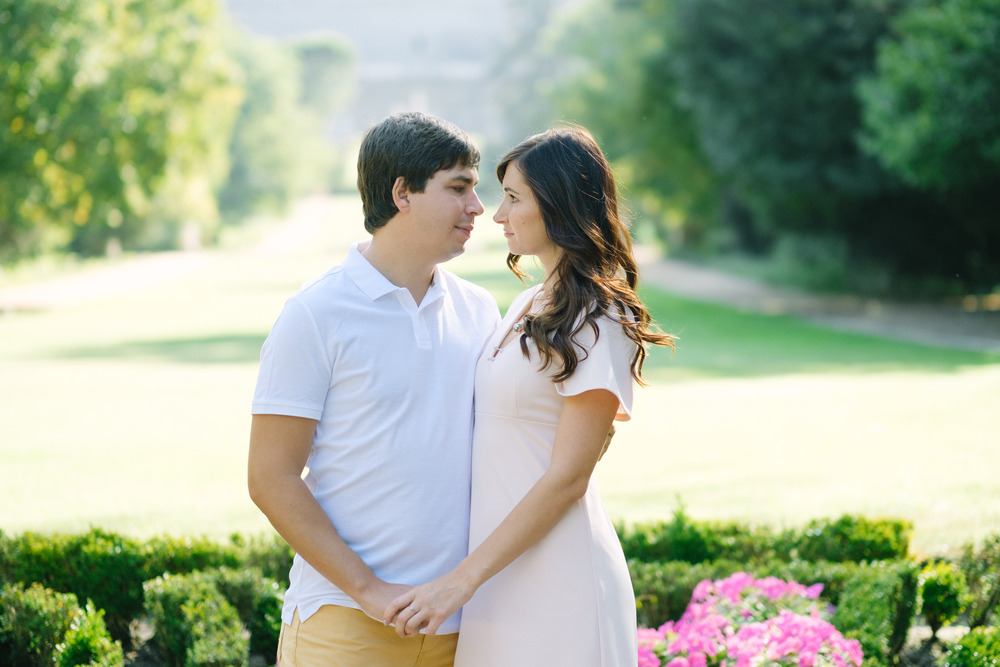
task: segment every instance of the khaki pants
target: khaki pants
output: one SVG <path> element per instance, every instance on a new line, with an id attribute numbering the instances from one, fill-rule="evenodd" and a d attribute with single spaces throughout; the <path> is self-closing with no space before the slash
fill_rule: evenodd
<path id="1" fill-rule="evenodd" d="M 325 605 L 303 623 L 296 611 L 291 624 L 282 626 L 277 655 L 277 667 L 452 667 L 458 638 L 458 633 L 428 637 L 399 638 L 394 629 L 370 618 L 360 610 L 332 605 Z"/>

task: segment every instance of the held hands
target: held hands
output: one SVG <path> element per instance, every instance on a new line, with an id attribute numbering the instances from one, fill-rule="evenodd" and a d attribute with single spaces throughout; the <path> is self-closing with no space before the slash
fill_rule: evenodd
<path id="1" fill-rule="evenodd" d="M 380 580 L 375 581 L 360 595 L 356 599 L 362 608 L 363 612 L 374 620 L 381 621 L 384 610 L 388 604 L 396 598 L 404 595 L 411 591 L 412 587 L 408 585 L 390 583 Z"/>
<path id="2" fill-rule="evenodd" d="M 393 625 L 400 637 L 416 636 L 423 629 L 428 637 L 435 635 L 442 623 L 459 610 L 472 596 L 476 589 L 464 583 L 452 572 L 435 580 L 407 591 L 393 600 L 385 609 L 382 619 L 387 625 Z"/>

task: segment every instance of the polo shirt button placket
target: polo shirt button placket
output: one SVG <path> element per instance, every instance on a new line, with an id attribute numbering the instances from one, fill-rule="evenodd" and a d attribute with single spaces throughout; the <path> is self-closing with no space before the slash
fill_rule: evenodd
<path id="1" fill-rule="evenodd" d="M 419 309 L 412 314 L 414 334 L 415 334 L 417 345 L 419 349 L 429 349 L 431 346 L 431 340 L 423 310 Z"/>

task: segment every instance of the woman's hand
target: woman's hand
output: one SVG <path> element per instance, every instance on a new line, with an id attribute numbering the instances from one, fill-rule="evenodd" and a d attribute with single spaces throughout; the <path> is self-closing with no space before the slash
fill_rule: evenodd
<path id="1" fill-rule="evenodd" d="M 383 619 L 387 625 L 393 625 L 400 637 L 416 636 L 423 629 L 428 637 L 435 635 L 441 624 L 458 611 L 472 596 L 476 588 L 465 583 L 453 571 L 435 580 L 412 589 L 394 599 L 386 608 Z"/>

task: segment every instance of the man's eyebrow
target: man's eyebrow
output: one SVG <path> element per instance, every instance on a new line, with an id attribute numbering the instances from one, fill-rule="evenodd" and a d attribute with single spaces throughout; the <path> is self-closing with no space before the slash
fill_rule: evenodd
<path id="1" fill-rule="evenodd" d="M 473 185 L 477 182 L 471 176 L 465 175 L 456 175 L 451 178 L 450 181 L 453 182 L 457 181 L 460 182 Z"/>

